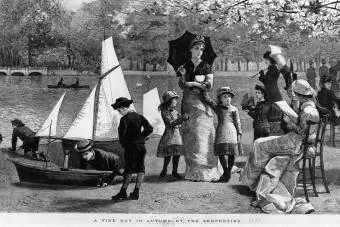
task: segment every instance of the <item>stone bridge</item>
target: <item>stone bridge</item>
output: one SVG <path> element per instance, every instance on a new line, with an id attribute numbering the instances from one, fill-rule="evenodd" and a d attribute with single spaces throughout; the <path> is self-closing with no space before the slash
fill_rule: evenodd
<path id="1" fill-rule="evenodd" d="M 1 75 L 6 76 L 46 76 L 48 75 L 48 71 L 47 67 L 0 67 L 0 77 Z"/>

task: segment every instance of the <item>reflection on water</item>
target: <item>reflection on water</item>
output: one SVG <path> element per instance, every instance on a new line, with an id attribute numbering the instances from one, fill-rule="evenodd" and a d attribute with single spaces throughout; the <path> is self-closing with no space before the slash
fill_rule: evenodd
<path id="1" fill-rule="evenodd" d="M 61 136 L 64 134 L 76 116 L 97 81 L 97 77 L 85 76 L 80 77 L 80 85 L 89 85 L 90 89 L 79 90 L 69 89 L 48 89 L 47 84 L 56 85 L 61 77 L 56 76 L 50 77 L 20 77 L 0 76 L 0 119 L 1 127 L 0 132 L 3 134 L 4 140 L 2 147 L 10 146 L 12 129 L 10 122 L 15 118 L 19 118 L 29 127 L 33 130 L 37 131 L 48 115 L 64 91 L 67 91 L 59 113 L 57 134 Z M 127 75 L 125 78 L 136 109 L 140 114 L 142 110 L 142 95 L 149 90 L 157 87 L 160 95 L 167 90 L 172 89 L 181 95 L 181 91 L 178 87 L 178 79 L 174 76 L 152 76 L 148 79 L 147 76 L 137 75 Z M 218 88 L 222 86 L 229 86 L 235 90 L 235 96 L 234 102 L 238 107 L 244 93 L 252 92 L 256 83 L 258 83 L 257 79 L 250 79 L 247 77 L 231 76 L 229 77 L 215 77 L 212 97 L 215 97 L 215 93 Z M 64 76 L 64 84 L 71 84 L 75 82 L 75 77 L 69 76 Z M 240 110 L 241 118 L 248 118 L 247 114 Z M 176 106 L 179 110 L 180 105 Z"/>

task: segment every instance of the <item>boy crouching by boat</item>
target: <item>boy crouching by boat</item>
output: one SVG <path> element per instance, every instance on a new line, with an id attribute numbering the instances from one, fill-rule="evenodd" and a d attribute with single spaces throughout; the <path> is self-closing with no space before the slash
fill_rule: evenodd
<path id="1" fill-rule="evenodd" d="M 86 169 L 88 163 L 97 170 L 102 171 L 112 171 L 112 174 L 105 178 L 99 181 L 97 186 L 105 187 L 106 186 L 113 183 L 115 176 L 119 175 L 119 168 L 120 160 L 118 156 L 112 153 L 104 151 L 104 150 L 93 147 L 93 142 L 89 140 L 82 140 L 77 143 L 74 148 L 81 156 L 84 161 L 81 162 L 80 169 Z"/>
<path id="2" fill-rule="evenodd" d="M 22 147 L 24 151 L 24 153 L 26 156 L 30 150 L 31 150 L 33 159 L 41 161 L 49 161 L 43 152 L 38 152 L 39 142 L 39 138 L 35 136 L 35 132 L 34 132 L 24 124 L 21 120 L 17 119 L 15 119 L 11 121 L 11 123 L 13 128 L 12 137 L 12 152 L 16 151 L 17 141 L 18 138 L 23 142 Z"/>
<path id="3" fill-rule="evenodd" d="M 139 190 L 143 181 L 145 173 L 145 168 L 144 161 L 146 153 L 145 142 L 146 138 L 153 132 L 153 128 L 150 124 L 145 117 L 137 113 L 133 110 L 129 108 L 133 101 L 123 97 L 121 97 L 115 100 L 117 101 L 111 106 L 116 110 L 122 115 L 118 129 L 119 135 L 119 139 L 120 143 L 124 149 L 125 168 L 124 169 L 124 181 L 120 191 L 116 196 L 112 196 L 112 200 L 127 199 L 127 189 L 132 177 L 132 173 L 137 173 L 136 185 L 134 191 L 130 195 L 130 199 L 138 200 L 139 196 Z"/>

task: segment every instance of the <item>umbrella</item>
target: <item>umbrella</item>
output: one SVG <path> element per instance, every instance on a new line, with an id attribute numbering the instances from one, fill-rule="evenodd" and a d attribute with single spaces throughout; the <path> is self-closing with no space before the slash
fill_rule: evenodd
<path id="1" fill-rule="evenodd" d="M 189 59 L 189 47 L 190 43 L 193 39 L 197 37 L 198 36 L 194 34 L 187 31 L 182 35 L 182 36 L 177 39 L 169 41 L 169 56 L 167 60 L 168 63 L 172 65 L 175 71 L 177 71 L 179 67 L 185 64 Z M 214 51 L 211 44 L 210 37 L 208 37 L 204 36 L 205 46 L 205 48 L 201 57 L 202 60 L 211 66 L 217 56 Z"/>
<path id="2" fill-rule="evenodd" d="M 288 72 L 289 68 L 287 64 L 288 60 L 286 51 L 282 48 L 278 46 L 274 45 L 269 45 L 271 54 L 270 53 L 271 58 L 272 56 L 276 62 L 277 65 L 279 70 L 283 73 L 281 74 L 285 74 Z M 260 73 L 258 73 L 254 75 L 250 77 L 253 78 L 259 74 Z M 266 68 L 265 70 L 267 70 Z"/>
<path id="3" fill-rule="evenodd" d="M 288 60 L 286 51 L 284 51 L 284 49 L 278 46 L 273 45 L 269 45 L 269 46 L 271 50 L 271 55 L 275 60 L 277 64 L 278 68 L 279 69 L 284 68 L 282 67 L 287 66 Z"/>

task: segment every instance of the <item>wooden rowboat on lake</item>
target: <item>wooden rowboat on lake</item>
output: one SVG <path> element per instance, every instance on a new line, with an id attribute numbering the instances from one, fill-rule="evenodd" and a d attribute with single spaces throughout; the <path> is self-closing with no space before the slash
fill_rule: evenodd
<path id="1" fill-rule="evenodd" d="M 82 85 L 78 86 L 72 85 L 67 85 L 60 87 L 62 86 L 54 85 L 48 85 L 46 86 L 50 89 L 88 89 L 90 88 L 89 85 Z"/>

